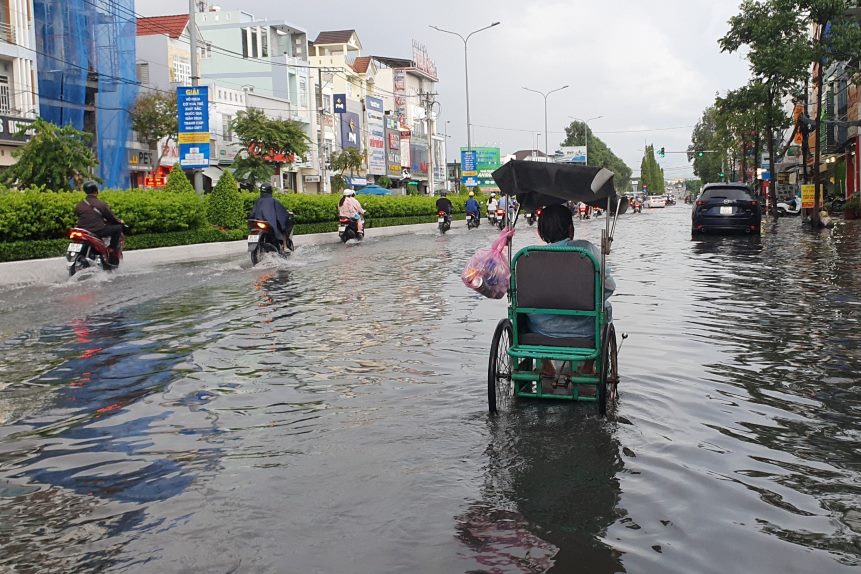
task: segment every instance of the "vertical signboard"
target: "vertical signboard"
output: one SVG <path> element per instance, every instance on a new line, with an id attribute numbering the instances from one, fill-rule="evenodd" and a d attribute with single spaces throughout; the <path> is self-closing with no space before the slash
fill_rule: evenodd
<path id="1" fill-rule="evenodd" d="M 341 145 L 342 149 L 351 148 L 361 149 L 361 125 L 359 115 L 354 112 L 346 111 L 341 113 Z"/>
<path id="2" fill-rule="evenodd" d="M 399 124 L 402 129 L 407 130 L 411 128 L 408 124 L 407 107 L 406 73 L 402 70 L 393 70 L 393 87 L 395 107 Z"/>
<path id="3" fill-rule="evenodd" d="M 386 128 L 386 149 L 387 171 L 389 176 L 401 177 L 402 170 L 400 154 L 401 145 L 400 140 L 400 133 L 396 119 L 387 117 L 385 118 Z"/>
<path id="4" fill-rule="evenodd" d="M 478 173 L 476 165 L 477 153 L 474 149 L 469 151 L 462 148 L 461 153 L 461 183 L 468 187 L 474 187 L 478 185 Z"/>
<path id="5" fill-rule="evenodd" d="M 384 104 L 382 99 L 374 97 L 368 96 L 365 99 L 367 120 L 368 140 L 368 173 L 374 175 L 385 175 L 387 171 L 386 141 L 384 123 Z"/>
<path id="6" fill-rule="evenodd" d="M 201 169 L 209 167 L 210 149 L 210 139 L 208 105 L 208 86 L 203 86 L 177 87 L 179 162 L 184 169 Z"/>
<path id="7" fill-rule="evenodd" d="M 347 103 L 346 94 L 334 94 L 333 99 L 333 113 L 345 113 L 347 110 Z"/>

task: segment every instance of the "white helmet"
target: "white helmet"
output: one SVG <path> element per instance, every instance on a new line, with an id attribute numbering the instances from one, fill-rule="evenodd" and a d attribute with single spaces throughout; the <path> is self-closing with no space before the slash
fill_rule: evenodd
<path id="1" fill-rule="evenodd" d="M 355 191 L 351 189 L 344 189 L 343 191 L 343 195 L 346 196 L 351 196 L 355 195 Z"/>
<path id="2" fill-rule="evenodd" d="M 491 193 L 490 196 L 491 198 L 495 198 L 496 196 L 496 194 L 495 193 Z"/>

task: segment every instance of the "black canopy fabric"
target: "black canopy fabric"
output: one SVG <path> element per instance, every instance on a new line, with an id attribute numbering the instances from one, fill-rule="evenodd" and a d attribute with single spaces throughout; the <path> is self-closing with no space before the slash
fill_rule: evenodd
<path id="1" fill-rule="evenodd" d="M 602 207 L 606 206 L 607 198 L 612 198 L 614 206 L 617 200 L 613 182 L 613 172 L 603 168 L 562 163 L 539 162 L 522 160 L 511 160 L 493 172 L 492 176 L 503 194 L 516 196 L 523 209 L 529 210 L 539 207 L 571 201 Z"/>

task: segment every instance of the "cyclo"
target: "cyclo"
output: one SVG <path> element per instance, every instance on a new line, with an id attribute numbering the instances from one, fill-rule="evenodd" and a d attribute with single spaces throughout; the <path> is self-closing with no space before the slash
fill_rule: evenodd
<path id="1" fill-rule="evenodd" d="M 602 234 L 600 261 L 591 251 L 578 246 L 545 245 L 524 247 L 512 255 L 512 243 L 508 242 L 508 259 L 511 272 L 508 290 L 508 316 L 497 324 L 491 344 L 488 372 L 488 404 L 491 413 L 507 409 L 515 398 L 536 398 L 596 402 L 601 416 L 606 415 L 608 404 L 616 399 L 618 380 L 618 346 L 615 328 L 604 306 L 604 277 L 607 271 L 606 259 L 610 251 L 618 215 L 627 209 L 627 200 L 617 197 L 613 184 L 613 173 L 605 168 L 511 160 L 492 174 L 502 193 L 517 198 L 519 205 L 518 212 L 508 226 L 515 226 L 521 209 L 527 212 L 550 205 L 583 202 L 590 205 L 606 205 L 608 215 Z M 529 331 L 527 317 L 542 314 L 588 317 L 595 327 L 590 337 L 550 337 Z M 567 373 L 548 386 L 542 377 L 542 367 L 545 361 L 560 363 Z"/>

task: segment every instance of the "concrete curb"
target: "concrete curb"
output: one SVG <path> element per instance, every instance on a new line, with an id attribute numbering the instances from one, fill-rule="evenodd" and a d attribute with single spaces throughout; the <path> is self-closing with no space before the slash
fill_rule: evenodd
<path id="1" fill-rule="evenodd" d="M 128 251 L 124 253 L 123 266 L 163 264 L 187 262 L 241 255 L 247 257 L 247 244 L 245 240 L 237 241 L 195 244 Z M 64 256 L 52 258 L 27 260 L 0 263 L 0 287 L 15 287 L 57 281 L 66 275 L 66 264 Z M 436 227 L 437 223 L 426 223 L 374 228 L 368 228 L 368 237 L 385 237 L 413 233 L 419 231 L 428 231 Z M 295 236 L 294 240 L 298 250 L 305 246 L 341 243 L 336 232 L 328 232 Z"/>

